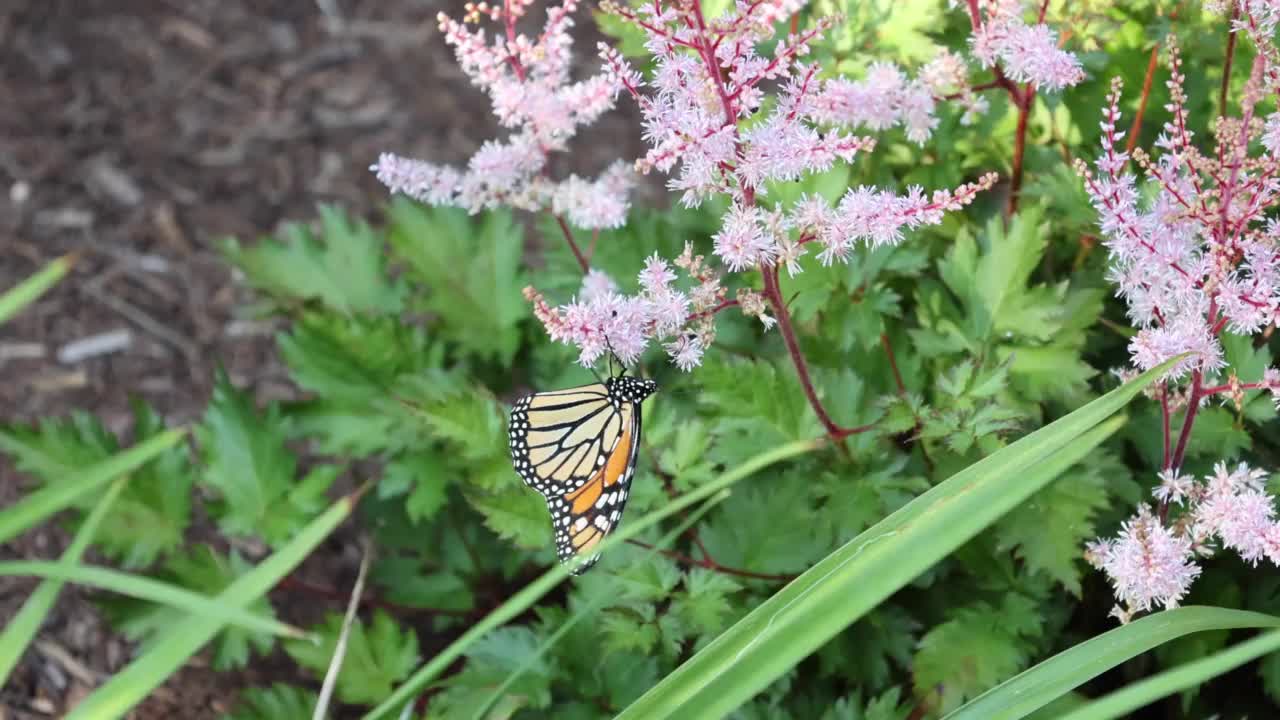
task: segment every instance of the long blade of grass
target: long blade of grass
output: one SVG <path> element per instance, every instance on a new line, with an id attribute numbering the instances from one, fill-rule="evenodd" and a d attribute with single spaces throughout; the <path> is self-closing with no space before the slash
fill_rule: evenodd
<path id="1" fill-rule="evenodd" d="M 1178 637 L 1201 631 L 1245 628 L 1280 627 L 1280 618 L 1258 613 L 1214 607 L 1188 606 L 1146 616 L 1085 641 L 1044 661 L 988 691 L 946 716 L 945 720 L 1015 720 L 1025 717 L 1082 684 L 1131 658 Z"/>
<path id="2" fill-rule="evenodd" d="M 1261 656 L 1280 650 L 1280 630 L 1273 630 L 1214 654 L 1165 671 L 1102 697 L 1064 716 L 1059 720 L 1106 720 L 1119 717 L 1128 717 L 1131 712 L 1169 695 L 1197 685 Z"/>
<path id="3" fill-rule="evenodd" d="M 162 683 L 226 625 L 220 618 L 193 615 L 174 625 L 157 638 L 150 650 L 133 661 L 85 699 L 67 716 L 67 720 L 107 720 L 120 717 Z M 219 603 L 242 610 L 264 595 L 297 566 L 340 524 L 351 514 L 367 485 L 335 503 L 301 530 L 293 539 L 251 570 L 233 582 L 216 597 Z"/>
<path id="4" fill-rule="evenodd" d="M 504 624 L 522 613 L 570 575 L 569 565 L 557 565 L 519 591 L 422 666 L 384 701 L 364 716 L 364 720 L 372 720 L 398 713 L 405 704 L 421 693 L 425 687 L 464 653 L 467 648 L 486 633 Z M 713 481 L 675 499 L 660 509 L 627 523 L 599 544 L 598 550 L 603 553 L 665 519 L 728 488 L 740 480 L 771 464 L 811 451 L 824 444 L 822 440 L 792 442 L 757 455 Z"/>
<path id="5" fill-rule="evenodd" d="M 843 629 L 1084 457 L 1124 422 L 1122 417 L 1105 422 L 1168 368 L 1166 363 L 991 455 L 944 481 L 841 547 L 740 620 L 617 716 L 621 720 L 679 717 L 720 717 L 728 714 Z"/>
<path id="6" fill-rule="evenodd" d="M 179 428 L 160 433 L 103 461 L 74 474 L 70 477 L 49 485 L 29 494 L 13 506 L 0 511 L 0 543 L 4 543 L 29 528 L 44 521 L 57 512 L 69 506 L 82 496 L 98 489 L 116 477 L 131 471 L 178 443 L 185 435 L 185 429 Z M 6 449 L 0 441 L 0 450 Z"/>
<path id="7" fill-rule="evenodd" d="M 52 608 L 64 584 L 64 580 L 46 579 L 33 592 L 16 615 L 0 630 L 0 687 L 5 686 L 9 676 Z M 60 563 L 67 565 L 77 564 L 91 542 L 99 526 L 128 481 L 128 477 L 122 477 L 113 482 L 81 525 L 71 543 L 61 556 Z"/>
<path id="8" fill-rule="evenodd" d="M 544 640 L 535 651 L 507 676 L 504 680 L 477 709 L 471 720 L 484 720 L 486 714 L 493 705 L 500 700 L 506 690 L 554 646 L 565 635 L 579 622 L 594 613 L 613 597 L 613 593 L 599 592 L 563 623 L 557 630 Z M 697 522 L 720 501 L 727 497 L 729 493 L 725 492 L 709 499 L 693 511 L 673 529 L 664 535 L 641 556 L 641 560 L 647 560 L 659 551 L 672 543 L 683 533 Z"/>
<path id="9" fill-rule="evenodd" d="M 182 587 L 143 576 L 120 572 L 109 568 L 60 562 L 14 561 L 0 563 L 0 576 L 34 576 L 60 582 L 69 582 L 85 585 L 182 610 L 194 615 L 204 616 L 253 631 L 295 638 L 310 638 L 309 634 L 294 626 L 229 605 L 218 599 L 193 592 Z"/>
<path id="10" fill-rule="evenodd" d="M 14 287 L 0 295 L 0 324 L 4 323 L 37 299 L 65 276 L 75 264 L 79 253 L 72 253 L 56 259 L 49 263 L 45 267 Z"/>

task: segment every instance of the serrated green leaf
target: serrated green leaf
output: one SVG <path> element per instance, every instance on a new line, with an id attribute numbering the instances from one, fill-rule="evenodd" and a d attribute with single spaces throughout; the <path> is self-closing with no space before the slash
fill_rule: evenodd
<path id="1" fill-rule="evenodd" d="M 1029 660 L 1033 647 L 1028 640 L 1040 629 L 1039 618 L 1034 600 L 1012 593 L 999 606 L 977 603 L 955 610 L 948 621 L 931 629 L 922 638 L 912 666 L 916 694 L 932 707 L 945 712 L 1021 670 Z"/>
<path id="2" fill-rule="evenodd" d="M 402 283 L 387 276 L 382 238 L 362 221 L 352 222 L 342 210 L 322 205 L 320 209 L 320 230 L 318 234 L 299 224 L 287 225 L 283 232 L 284 240 L 265 238 L 251 247 L 244 248 L 234 239 L 223 240 L 222 251 L 244 274 L 252 286 L 285 302 L 315 300 L 344 313 L 396 313 L 402 308 L 405 291 Z"/>
<path id="3" fill-rule="evenodd" d="M 1084 542 L 1096 537 L 1093 520 L 1096 512 L 1108 504 L 1108 487 L 1129 476 L 1126 468 L 1111 456 L 1099 452 L 1088 462 L 1068 471 L 1039 493 L 1008 514 L 995 528 L 1001 550 L 1012 549 L 1030 570 L 1043 572 L 1066 587 L 1073 595 L 1080 596 L 1080 566 Z"/>
<path id="4" fill-rule="evenodd" d="M 358 619 L 351 625 L 346 652 L 336 686 L 336 697 L 344 703 L 372 704 L 389 694 L 397 683 L 409 674 L 418 661 L 418 640 L 413 628 L 401 628 L 392 617 L 382 610 L 376 610 L 370 622 Z M 330 612 L 321 625 L 312 630 L 321 638 L 318 644 L 301 641 L 285 642 L 285 650 L 299 665 L 312 671 L 317 678 L 322 678 L 329 666 L 343 623 L 342 615 Z"/>
<path id="5" fill-rule="evenodd" d="M 317 694 L 313 691 L 277 682 L 268 687 L 247 688 L 241 692 L 237 704 L 230 713 L 223 715 L 221 720 L 313 720 L 313 711 L 318 700 Z"/>
<path id="6" fill-rule="evenodd" d="M 521 293 L 525 283 L 520 267 L 524 234 L 506 211 L 490 211 L 481 216 L 469 216 L 465 211 L 447 208 L 427 208 L 398 196 L 389 207 L 389 237 L 396 254 L 407 263 L 409 274 L 425 288 L 427 294 L 419 300 L 419 309 L 433 313 L 436 317 L 433 329 L 467 351 L 481 357 L 509 363 L 521 338 L 516 325 L 530 314 Z"/>
<path id="7" fill-rule="evenodd" d="M 339 470 L 332 466 L 317 466 L 299 483 L 295 484 L 296 458 L 285 446 L 285 424 L 277 406 L 270 406 L 261 415 L 254 407 L 251 398 L 234 387 L 224 373 L 219 371 L 210 404 L 196 432 L 201 447 L 204 470 L 202 484 L 217 493 L 220 500 L 213 509 L 220 527 L 229 534 L 261 537 L 275 546 L 285 542 L 327 504 L 324 494 Z"/>

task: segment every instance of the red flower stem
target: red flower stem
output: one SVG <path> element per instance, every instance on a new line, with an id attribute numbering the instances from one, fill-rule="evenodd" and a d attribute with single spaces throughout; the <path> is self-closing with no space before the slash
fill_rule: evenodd
<path id="1" fill-rule="evenodd" d="M 708 557 L 701 561 L 679 552 L 657 548 L 651 544 L 631 538 L 628 542 L 637 546 L 653 550 L 680 563 L 696 567 L 702 567 L 723 574 L 775 582 L 789 582 L 799 576 L 791 574 L 769 574 L 719 565 Z"/>
<path id="2" fill-rule="evenodd" d="M 899 395 L 906 395 L 906 389 L 896 361 L 895 354 L 890 340 L 887 333 L 880 333 L 880 342 L 885 351 L 888 361 L 890 365 L 897 389 Z"/>
<path id="3" fill-rule="evenodd" d="M 1232 384 L 1223 384 L 1201 389 L 1202 398 L 1217 394 L 1233 390 Z M 1248 391 L 1268 389 L 1271 387 L 1268 383 L 1262 381 L 1253 383 L 1240 383 L 1234 387 L 1241 391 Z"/>
<path id="4" fill-rule="evenodd" d="M 1193 374 L 1192 386 L 1188 401 L 1188 406 L 1176 448 L 1169 468 L 1175 470 L 1180 468 L 1185 458 L 1185 454 L 1192 427 L 1196 418 L 1200 402 L 1204 396 L 1201 386 L 1202 374 L 1197 370 Z"/>
<path id="5" fill-rule="evenodd" d="M 1024 173 L 1024 160 L 1030 110 L 1034 101 L 1035 91 L 1032 85 L 1028 83 L 1020 95 L 1012 84 L 1006 87 L 1012 101 L 1018 109 L 1018 117 L 1015 138 L 1015 143 L 1010 181 L 1007 215 L 1012 216 L 1017 210 Z"/>
<path id="6" fill-rule="evenodd" d="M 1131 155 L 1136 145 L 1141 128 L 1145 111 L 1149 100 L 1154 76 L 1157 67 L 1159 47 L 1158 43 L 1151 51 L 1145 76 L 1139 104 L 1132 123 L 1130 127 L 1126 144 L 1126 153 Z"/>
<path id="7" fill-rule="evenodd" d="M 833 421 L 818 397 L 811 380 L 806 361 L 797 340 L 788 310 L 782 297 L 779 286 L 778 269 L 775 265 L 762 268 L 764 283 L 764 293 L 772 306 L 777 319 L 778 327 L 796 370 L 806 397 L 831 440 L 837 440 L 869 430 L 874 426 L 868 425 L 851 428 L 842 428 Z"/>
<path id="8" fill-rule="evenodd" d="M 1224 62 L 1222 80 L 1220 91 L 1219 106 L 1218 114 L 1225 117 L 1227 112 L 1227 102 L 1230 85 L 1230 81 L 1237 39 L 1237 33 L 1232 29 L 1239 20 L 1241 2 L 1231 2 L 1232 10 L 1231 21 L 1228 27 L 1226 52 Z"/>
<path id="9" fill-rule="evenodd" d="M 554 217 L 580 266 L 583 273 L 587 273 L 590 269 L 588 260 L 583 254 L 574 239 L 571 230 L 561 215 L 553 214 Z"/>
<path id="10" fill-rule="evenodd" d="M 1170 425 L 1171 421 L 1171 414 L 1168 399 L 1168 385 L 1162 387 L 1161 392 L 1162 425 L 1163 445 L 1163 459 L 1162 470 L 1168 470 L 1170 466 L 1172 441 Z"/>

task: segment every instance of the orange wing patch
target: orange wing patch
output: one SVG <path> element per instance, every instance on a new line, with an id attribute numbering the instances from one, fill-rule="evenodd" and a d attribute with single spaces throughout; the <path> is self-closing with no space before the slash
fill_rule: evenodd
<path id="1" fill-rule="evenodd" d="M 557 529 L 557 546 L 562 560 L 589 555 L 598 543 L 617 526 L 629 489 L 628 480 L 633 460 L 633 430 L 629 426 L 618 439 L 603 466 L 581 486 L 563 495 L 559 504 L 568 514 L 567 523 Z M 582 569 L 594 562 L 593 557 Z"/>
<path id="2" fill-rule="evenodd" d="M 603 478 L 603 485 L 607 487 L 616 483 L 625 476 L 631 453 L 632 432 L 629 427 L 621 436 L 614 451 L 610 456 L 602 472 Z"/>

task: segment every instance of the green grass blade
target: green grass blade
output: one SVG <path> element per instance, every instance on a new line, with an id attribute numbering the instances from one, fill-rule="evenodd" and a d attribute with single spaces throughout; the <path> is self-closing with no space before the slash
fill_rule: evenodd
<path id="1" fill-rule="evenodd" d="M 121 475 L 133 470 L 181 441 L 186 431 L 180 428 L 166 431 L 79 472 L 66 479 L 49 485 L 29 494 L 13 506 L 0 511 L 0 543 L 4 543 L 29 528 L 46 520 L 54 514 L 72 504 L 83 495 L 94 491 Z M 4 444 L 0 440 L 0 450 L 4 450 Z"/>
<path id="2" fill-rule="evenodd" d="M 155 640 L 151 650 L 136 659 L 90 695 L 67 716 L 67 720 L 106 720 L 121 717 L 163 682 L 224 627 L 222 620 L 203 616 L 190 616 L 172 626 Z M 217 602 L 242 610 L 265 594 L 298 565 L 341 523 L 351 514 L 363 492 L 364 488 L 335 503 L 301 530 L 293 539 L 247 573 L 236 580 L 217 596 Z"/>
<path id="3" fill-rule="evenodd" d="M 767 600 L 656 685 L 617 717 L 628 720 L 668 717 L 720 717 L 735 709 L 839 632 L 1078 461 L 1123 423 L 1122 417 L 1103 423 L 1166 370 L 1168 364 L 1154 369 L 1072 413 L 1006 447 L 949 478 L 847 543 Z"/>
<path id="4" fill-rule="evenodd" d="M 518 616 L 570 575 L 568 566 L 558 564 L 511 597 L 420 668 L 385 700 L 364 716 L 364 720 L 373 720 L 396 713 L 453 663 L 473 643 L 485 634 Z M 602 553 L 686 508 L 721 492 L 740 480 L 771 464 L 811 451 L 823 444 L 822 440 L 792 442 L 760 454 L 693 491 L 677 498 L 660 509 L 623 525 L 597 546 Z"/>
<path id="5" fill-rule="evenodd" d="M 117 571 L 108 568 L 59 562 L 17 561 L 13 562 L 0 562 L 0 576 L 37 576 L 60 582 L 73 582 L 183 610 L 193 615 L 203 616 L 230 625 L 236 625 L 253 631 L 296 638 L 310 637 L 307 633 L 291 625 L 232 606 L 218 599 L 190 591 L 182 587 L 147 577 Z"/>
<path id="6" fill-rule="evenodd" d="M 1280 618 L 1258 613 L 1214 607 L 1188 606 L 1146 616 L 1085 641 L 1044 661 L 983 694 L 946 716 L 945 720 L 1016 720 L 1026 716 L 1104 672 L 1138 655 L 1173 639 L 1200 631 L 1245 628 L 1280 627 Z"/>
<path id="7" fill-rule="evenodd" d="M 40 628 L 56 600 L 64 584 L 64 580 L 46 579 L 36 589 L 0 633 L 0 687 L 4 687 L 11 672 Z M 61 557 L 61 564 L 72 565 L 78 563 L 91 542 L 101 522 L 114 503 L 127 482 L 129 478 L 119 478 L 112 484 L 81 525 L 71 543 Z"/>
<path id="8" fill-rule="evenodd" d="M 4 323 L 37 299 L 65 276 L 75 264 L 79 253 L 71 253 L 54 260 L 32 276 L 0 295 L 0 324 Z"/>
<path id="9" fill-rule="evenodd" d="M 1169 695 L 1197 685 L 1261 656 L 1280 650 L 1280 630 L 1273 630 L 1204 658 L 1183 664 L 1109 694 L 1070 713 L 1059 720 L 1106 720 L 1119 717 L 1128 717 L 1131 712 Z"/>

